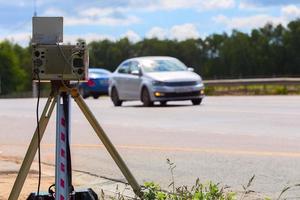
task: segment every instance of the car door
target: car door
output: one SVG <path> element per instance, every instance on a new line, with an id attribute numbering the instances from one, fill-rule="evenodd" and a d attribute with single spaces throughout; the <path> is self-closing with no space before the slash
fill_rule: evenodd
<path id="1" fill-rule="evenodd" d="M 128 93 L 127 88 L 126 86 L 129 73 L 129 66 L 130 62 L 124 62 L 126 63 L 122 63 L 115 74 L 114 75 L 115 86 L 116 86 L 119 96 L 120 99 L 125 100 L 123 99 L 128 99 Z"/>
<path id="2" fill-rule="evenodd" d="M 140 70 L 139 63 L 136 61 L 132 61 L 129 65 L 129 73 L 128 78 L 126 84 L 126 89 L 128 92 L 128 97 L 132 100 L 139 100 L 140 98 L 140 93 L 139 89 L 142 82 L 142 74 L 132 74 L 132 72 L 140 72 Z"/>

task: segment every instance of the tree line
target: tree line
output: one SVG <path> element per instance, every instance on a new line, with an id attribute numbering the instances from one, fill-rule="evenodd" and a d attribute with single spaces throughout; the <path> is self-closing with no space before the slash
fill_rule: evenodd
<path id="1" fill-rule="evenodd" d="M 241 32 L 237 30 L 233 30 L 230 34 L 226 33 L 220 34 L 212 34 L 203 39 L 188 39 L 184 41 L 151 39 L 145 39 L 136 43 L 130 42 L 127 38 L 123 38 L 117 41 L 103 40 L 89 42 L 90 67 L 99 67 L 114 71 L 119 64 L 127 58 L 143 56 L 170 56 L 178 58 L 189 67 L 193 67 L 204 79 L 239 78 L 287 76 L 300 76 L 300 18 L 291 22 L 285 27 L 281 25 L 275 26 L 269 23 L 260 28 L 254 29 L 249 33 Z M 31 47 L 22 47 L 9 41 L 2 41 L 0 44 L 0 83 L 1 94 L 8 94 L 14 92 L 28 91 L 31 90 Z"/>

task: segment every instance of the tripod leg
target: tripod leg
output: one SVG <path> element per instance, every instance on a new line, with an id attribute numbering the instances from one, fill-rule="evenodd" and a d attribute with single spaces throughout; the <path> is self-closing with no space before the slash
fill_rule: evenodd
<path id="1" fill-rule="evenodd" d="M 8 200 L 17 200 L 19 196 L 32 163 L 36 153 L 38 146 L 38 130 L 37 127 L 33 136 L 30 144 L 28 148 L 20 169 L 10 194 Z M 52 91 L 49 97 L 45 106 L 39 122 L 40 132 L 40 139 L 42 139 L 44 133 L 53 110 L 56 102 L 54 96 L 55 96 Z"/>
<path id="2" fill-rule="evenodd" d="M 72 96 L 89 122 L 104 145 L 125 177 L 137 196 L 142 197 L 142 194 L 140 185 L 139 185 L 127 166 L 121 157 L 100 125 L 86 104 L 82 98 L 79 94 L 77 90 L 73 90 L 72 92 Z"/>

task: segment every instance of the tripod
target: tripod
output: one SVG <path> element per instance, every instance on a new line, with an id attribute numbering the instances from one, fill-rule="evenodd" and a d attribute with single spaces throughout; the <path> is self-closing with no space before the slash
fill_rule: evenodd
<path id="1" fill-rule="evenodd" d="M 56 189 L 55 200 L 69 199 L 72 192 L 71 173 L 70 165 L 71 160 L 65 159 L 69 156 L 62 151 L 69 146 L 65 145 L 64 147 L 63 143 L 68 135 L 69 118 L 70 100 L 69 102 L 70 96 L 75 100 L 81 111 L 89 122 L 111 156 L 117 165 L 137 196 L 142 197 L 141 188 L 125 163 L 96 119 L 79 93 L 76 87 L 68 88 L 65 83 L 58 81 L 51 81 L 51 91 L 44 108 L 37 127 L 35 131 L 30 144 L 28 148 L 20 169 L 10 194 L 8 200 L 17 200 L 19 196 L 30 168 L 35 156 L 39 144 L 38 137 L 41 140 L 45 131 L 56 103 L 57 104 L 56 139 L 56 159 L 55 163 L 56 169 L 55 177 Z M 98 199 L 96 198 L 88 198 L 86 194 L 75 194 L 70 198 L 72 199 Z M 40 199 L 49 199 L 47 198 L 37 198 Z M 60 102 L 62 98 L 62 105 Z M 40 134 L 40 137 L 37 135 Z"/>

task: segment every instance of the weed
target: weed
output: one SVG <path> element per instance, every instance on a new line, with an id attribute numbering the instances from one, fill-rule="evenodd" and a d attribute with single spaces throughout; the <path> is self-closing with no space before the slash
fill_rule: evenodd
<path id="1" fill-rule="evenodd" d="M 167 158 L 167 163 L 169 166 L 169 170 L 171 174 L 172 180 L 168 187 L 172 187 L 172 191 L 162 191 L 159 185 L 153 182 L 149 182 L 145 183 L 144 196 L 144 200 L 232 200 L 236 199 L 235 197 L 235 193 L 225 193 L 223 187 L 219 188 L 219 184 L 215 184 L 211 182 L 209 182 L 206 184 L 201 183 L 199 177 L 196 181 L 194 185 L 190 188 L 186 186 L 175 187 L 174 170 L 176 165 Z"/>
<path id="2" fill-rule="evenodd" d="M 246 195 L 255 191 L 251 190 L 250 189 L 250 188 L 252 184 L 253 180 L 254 182 L 255 175 L 253 175 L 249 180 L 246 186 L 242 185 L 242 186 L 244 190 L 244 191 L 240 199 L 241 200 L 243 200 L 246 196 Z"/>
<path id="3" fill-rule="evenodd" d="M 176 189 L 175 193 L 168 192 L 160 190 L 160 186 L 152 182 L 148 183 L 145 183 L 144 200 L 232 200 L 236 199 L 235 197 L 235 193 L 229 192 L 230 193 L 225 193 L 223 188 L 220 188 L 218 184 L 215 184 L 211 182 L 207 183 L 209 184 L 204 184 L 200 183 L 199 179 L 197 179 L 195 185 L 190 188 L 186 186 L 181 186 L 177 188 Z"/>
<path id="4" fill-rule="evenodd" d="M 201 183 L 199 178 L 197 178 L 193 186 L 189 187 L 185 185 L 177 187 L 175 186 L 174 170 L 177 166 L 169 159 L 167 159 L 167 163 L 171 174 L 171 182 L 169 185 L 172 189 L 169 191 L 162 190 L 159 184 L 152 182 L 145 182 L 143 189 L 143 200 L 236 200 L 237 196 L 235 192 L 224 191 L 228 188 L 220 187 L 220 184 L 216 184 L 210 181 L 206 183 Z M 243 192 L 238 200 L 244 200 L 249 194 L 255 192 L 251 188 L 255 178 L 254 174 L 249 180 L 246 185 L 242 185 Z M 123 195 L 124 191 L 120 192 L 118 186 L 116 189 L 115 196 L 108 198 L 114 200 L 120 200 L 131 199 Z M 278 200 L 282 199 L 283 195 L 291 189 L 296 187 L 300 187 L 300 184 L 295 184 L 290 186 L 286 186 L 281 192 L 277 199 Z M 101 191 L 100 199 L 104 200 L 105 196 L 103 191 Z M 268 197 L 264 197 L 263 200 L 272 200 Z"/>
<path id="5" fill-rule="evenodd" d="M 172 186 L 173 191 L 172 189 L 173 194 L 175 191 L 175 185 L 174 172 L 173 172 L 176 167 L 176 166 L 175 164 L 171 162 L 169 158 L 167 158 L 167 163 L 169 166 L 169 170 L 171 174 L 172 181 L 171 182 L 169 185 L 170 188 Z"/>
<path id="6" fill-rule="evenodd" d="M 283 194 L 284 194 L 289 190 L 296 187 L 300 187 L 300 184 L 293 184 L 295 185 L 287 186 L 281 191 L 281 192 L 277 199 L 278 200 L 280 200 L 282 198 Z"/>

